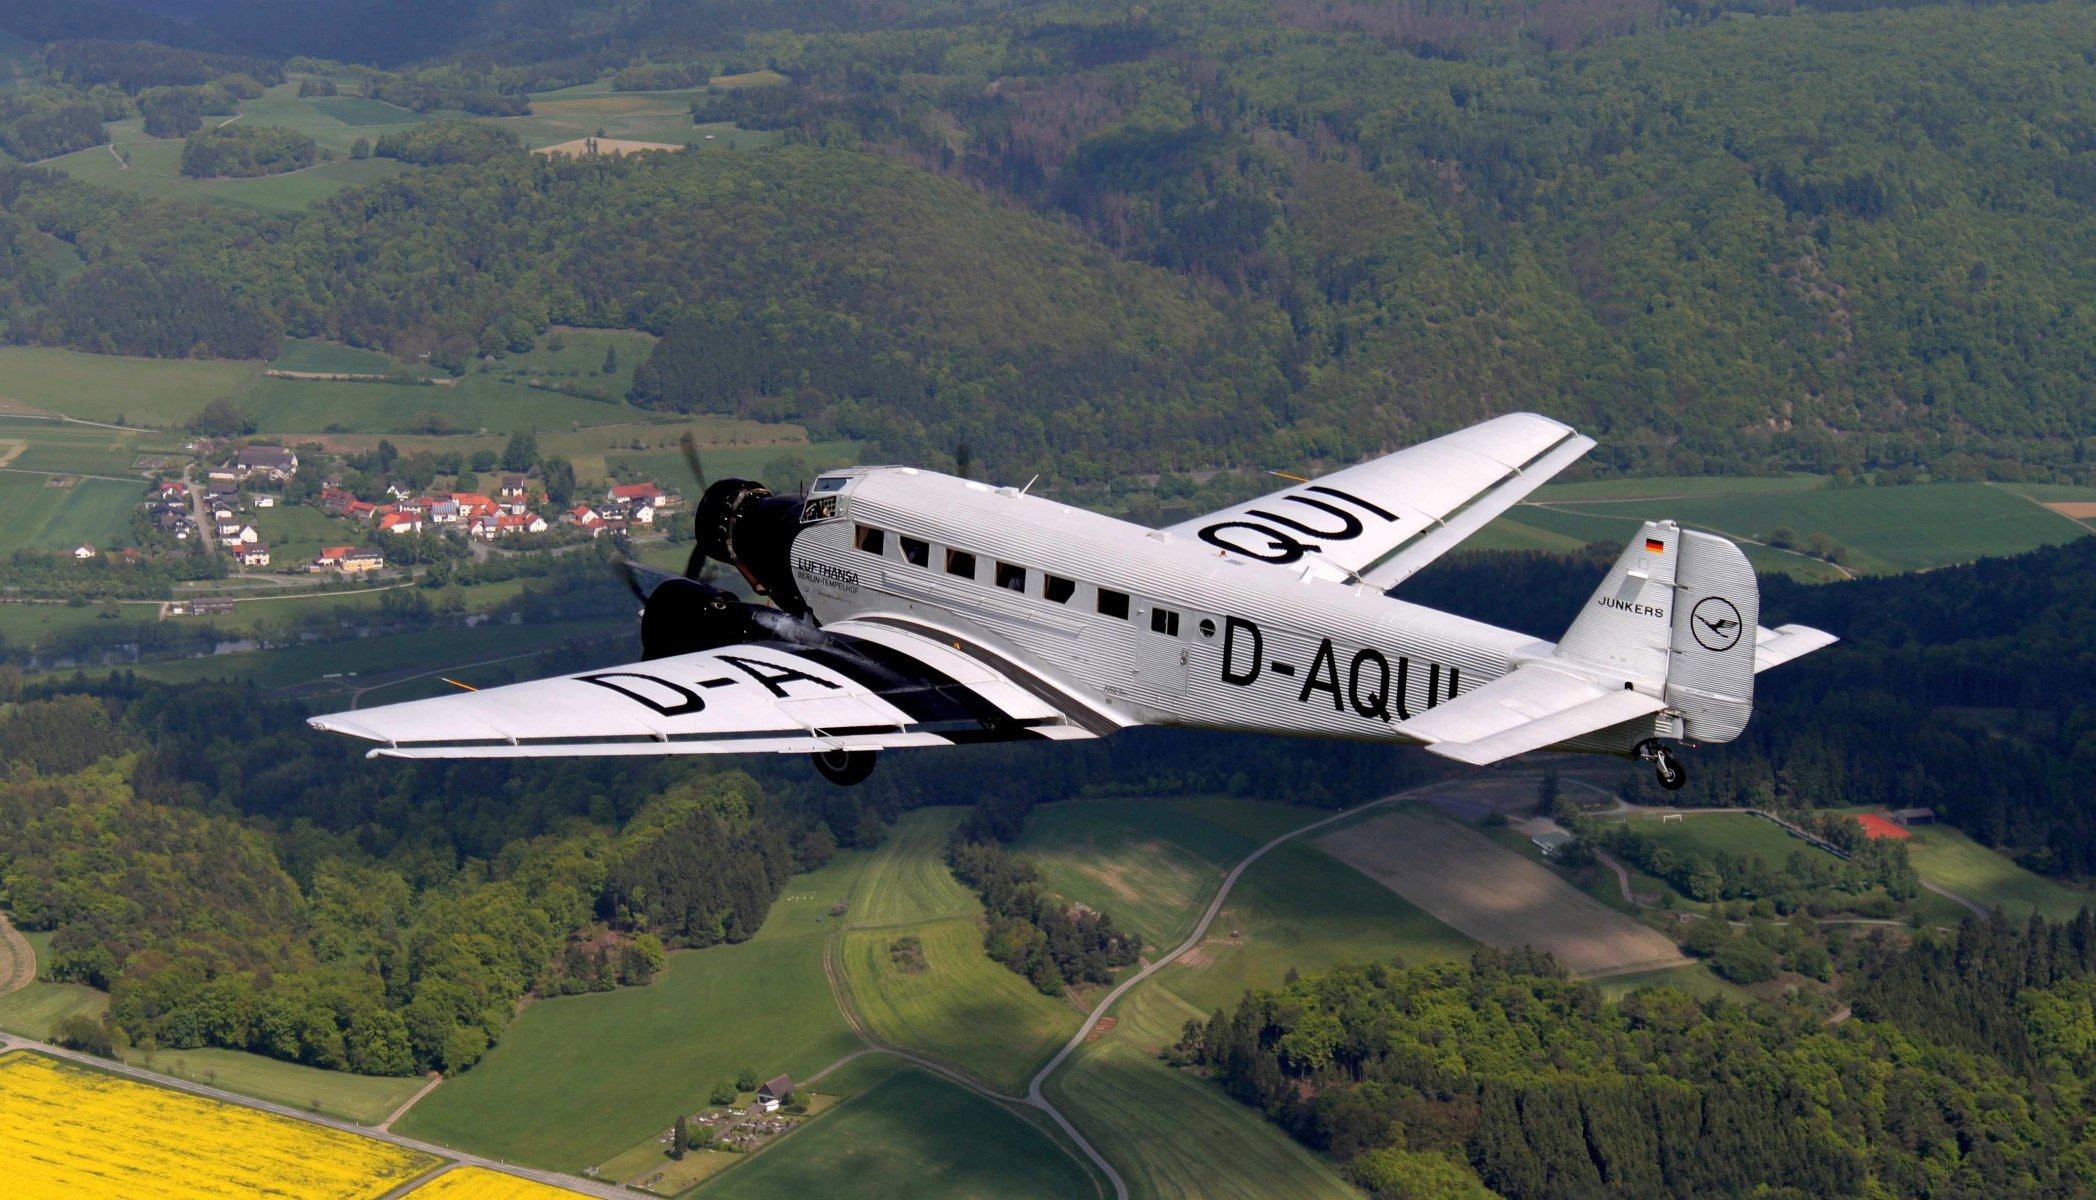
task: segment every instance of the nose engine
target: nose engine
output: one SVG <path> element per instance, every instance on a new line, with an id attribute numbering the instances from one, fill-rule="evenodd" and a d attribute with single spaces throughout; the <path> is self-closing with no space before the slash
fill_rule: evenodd
<path id="1" fill-rule="evenodd" d="M 776 495 L 760 482 L 733 478 L 716 481 L 706 490 L 694 515 L 698 554 L 735 565 L 756 594 L 768 597 L 778 609 L 798 618 L 809 610 L 792 577 L 790 548 L 800 526 L 805 497 L 799 494 Z"/>

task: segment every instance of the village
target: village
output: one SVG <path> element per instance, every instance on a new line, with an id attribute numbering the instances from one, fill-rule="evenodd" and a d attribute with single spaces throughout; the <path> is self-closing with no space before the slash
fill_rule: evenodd
<path id="1" fill-rule="evenodd" d="M 536 468 L 501 473 L 491 495 L 474 487 L 449 490 L 385 480 L 369 500 L 341 483 L 349 471 L 340 460 L 302 464 L 298 451 L 278 445 L 251 444 L 235 447 L 199 481 L 191 480 L 194 470 L 153 481 L 139 507 L 141 540 L 173 552 L 220 549 L 241 569 L 349 577 L 369 575 L 387 569 L 385 544 L 396 538 L 425 534 L 443 535 L 473 545 L 506 543 L 521 551 L 655 529 L 659 514 L 681 507 L 682 497 L 649 481 L 610 484 L 592 499 L 572 494 L 550 520 L 543 514 L 553 507 L 546 483 Z M 341 541 L 289 560 L 263 534 L 272 523 L 271 510 L 307 507 L 326 517 Z M 71 551 L 74 559 L 138 560 L 138 548 L 104 550 L 84 543 Z M 212 610 L 210 601 L 171 604 L 166 615 L 202 615 Z M 454 483 L 472 478 L 461 471 Z"/>

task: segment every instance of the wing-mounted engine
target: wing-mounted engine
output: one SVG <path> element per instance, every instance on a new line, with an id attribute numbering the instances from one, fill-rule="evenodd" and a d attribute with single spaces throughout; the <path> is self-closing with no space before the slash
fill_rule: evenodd
<path id="1" fill-rule="evenodd" d="M 776 609 L 745 603 L 730 592 L 699 581 L 675 576 L 663 579 L 645 597 L 640 621 L 644 662 L 753 641 L 805 642 L 820 632 Z"/>
<path id="2" fill-rule="evenodd" d="M 799 494 L 775 495 L 760 482 L 733 478 L 719 480 L 707 488 L 694 516 L 698 553 L 734 565 L 757 594 L 769 597 L 779 609 L 796 618 L 805 615 L 809 609 L 792 577 L 791 544 L 800 526 L 805 497 Z"/>

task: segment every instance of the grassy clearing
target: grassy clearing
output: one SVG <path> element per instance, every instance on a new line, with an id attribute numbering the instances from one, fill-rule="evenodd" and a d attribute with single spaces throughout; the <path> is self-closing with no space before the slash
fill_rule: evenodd
<path id="1" fill-rule="evenodd" d="M 853 1004 L 870 1028 L 885 1042 L 947 1060 L 999 1090 L 1015 1094 L 1036 1069 L 1081 1024 L 1081 1014 L 1064 1001 L 1042 995 L 1022 978 L 986 957 L 976 921 L 964 918 L 847 933 L 838 951 Z M 906 934 L 921 938 L 926 969 L 905 974 L 890 957 L 890 943 Z"/>
<path id="2" fill-rule="evenodd" d="M 1614 1000 L 1643 987 L 1673 987 L 1699 999 L 1721 997 L 1743 1003 L 1753 999 L 1751 993 L 1716 976 L 1705 965 L 1697 964 L 1607 977 L 1594 982 L 1606 998 Z"/>
<path id="3" fill-rule="evenodd" d="M 849 922 L 853 929 L 901 925 L 948 917 L 973 918 L 980 912 L 979 902 L 954 878 L 944 859 L 947 834 L 965 815 L 966 810 L 954 807 L 916 809 L 899 817 L 865 869 L 852 895 Z"/>
<path id="4" fill-rule="evenodd" d="M 1825 853 L 1769 821 L 1746 813 L 1688 813 L 1679 820 L 1665 821 L 1655 816 L 1641 816 L 1630 820 L 1630 827 L 1680 856 L 1693 853 L 1707 857 L 1720 852 L 1757 856 L 1773 867 L 1780 867 L 1792 852 Z"/>
<path id="5" fill-rule="evenodd" d="M 530 386 L 579 388 L 624 398 L 630 389 L 634 373 L 650 353 L 657 338 L 643 331 L 586 329 L 558 326 L 551 328 L 529 352 L 508 354 L 484 373 Z M 608 373 L 603 371 L 608 351 L 614 368 Z"/>
<path id="6" fill-rule="evenodd" d="M 1269 853 L 1242 875 L 1204 944 L 1156 976 L 1160 983 L 1203 1013 L 1235 1003 L 1247 988 L 1277 986 L 1290 966 L 1309 973 L 1339 962 L 1402 959 L 1410 963 L 1468 956 L 1475 943 L 1376 882 L 1306 844 L 1288 843 Z"/>
<path id="7" fill-rule="evenodd" d="M 183 139 L 147 139 L 135 121 L 110 126 L 115 152 L 108 146 L 93 147 L 52 161 L 47 165 L 87 182 L 147 198 L 165 198 L 221 204 L 267 212 L 296 211 L 349 188 L 375 182 L 413 168 L 391 159 L 349 160 L 342 158 L 284 174 L 251 178 L 194 179 L 180 173 Z M 260 121 L 256 124 L 278 124 L 282 122 Z"/>
<path id="8" fill-rule="evenodd" d="M 0 438 L 11 442 L 9 468 L 15 472 L 95 476 L 123 480 L 143 478 L 132 470 L 142 440 L 164 443 L 172 436 L 162 433 L 151 434 L 35 418 L 0 416 Z"/>
<path id="9" fill-rule="evenodd" d="M 855 1200 L 937 1200 L 942 1197 L 1059 1198 L 1095 1196 L 1098 1190 L 1086 1171 L 1027 1122 L 1001 1106 L 920 1070 L 900 1070 L 864 1095 L 789 1136 L 786 1141 L 717 1176 L 698 1193 L 705 1200 L 837 1195 L 842 1180 Z"/>
<path id="10" fill-rule="evenodd" d="M 1217 1085 L 1165 1065 L 1155 1057 L 1155 1049 L 1176 1040 L 1186 1019 L 1205 1019 L 1205 1014 L 1152 985 L 1140 989 L 1117 1008 L 1117 1026 L 1081 1051 L 1047 1083 L 1046 1091 L 1123 1175 L 1133 1196 L 1147 1200 L 1311 1200 L 1358 1196 L 1326 1164 L 1252 1109 L 1229 1098 Z"/>
<path id="11" fill-rule="evenodd" d="M 141 487 L 100 480 L 84 480 L 68 488 L 47 487 L 47 476 L 0 472 L 0 511 L 8 515 L 0 525 L 0 555 L 24 548 L 53 551 L 68 550 L 84 542 L 106 549 L 129 541 L 131 508 L 141 497 Z"/>
<path id="12" fill-rule="evenodd" d="M 293 572 L 317 556 L 322 548 L 332 545 L 360 544 L 369 538 L 371 530 L 369 524 L 329 517 L 315 507 L 299 505 L 279 505 L 257 510 L 244 515 L 254 526 L 262 541 L 271 547 L 271 566 L 252 570 L 273 573 Z"/>
<path id="13" fill-rule="evenodd" d="M 449 386 L 255 377 L 236 393 L 236 401 L 266 432 L 386 434 L 429 429 L 439 420 L 467 435 L 482 430 L 498 434 L 625 422 L 635 419 L 636 411 L 625 405 L 601 403 L 510 383 L 476 372 Z"/>
<path id="14" fill-rule="evenodd" d="M 47 982 L 40 980 L 0 998 L 0 1029 L 39 1040 L 47 1040 L 60 1023 L 72 1016 L 98 1017 L 108 1007 L 108 995 L 83 985 Z"/>
<path id="15" fill-rule="evenodd" d="M 1989 909 L 1999 907 L 2012 921 L 2023 922 L 2034 911 L 2051 920 L 2071 918 L 2092 901 L 2089 893 L 2026 870 L 1995 851 L 1986 848 L 1952 827 L 1939 824 L 1914 827 L 1907 845 L 1911 861 L 1924 880 L 1943 886 Z M 1953 923 L 1965 914 L 1963 909 L 1947 913 Z"/>
<path id="16" fill-rule="evenodd" d="M 670 1125 L 679 1113 L 699 1110 L 714 1083 L 748 1065 L 765 1077 L 781 1072 L 804 1078 L 860 1046 L 834 1005 L 821 965 L 821 943 L 813 938 L 783 938 L 674 954 L 663 977 L 648 987 L 537 1002 L 524 1011 L 482 1062 L 425 1097 L 398 1125 L 399 1132 L 518 1162 L 570 1171 L 598 1164 Z"/>
<path id="17" fill-rule="evenodd" d="M 1060 803 L 1039 807 L 1030 814 L 1024 835 L 1012 848 L 1039 866 L 1050 891 L 1111 914 L 1119 926 L 1140 935 L 1155 952 L 1175 946 L 1190 933 L 1202 902 L 1210 896 L 1226 869 L 1256 846 L 1249 837 L 1202 820 L 1196 805 L 1148 800 L 1103 800 Z"/>
<path id="18" fill-rule="evenodd" d="M 822 868 L 794 877 L 780 897 L 773 902 L 765 921 L 753 940 L 760 942 L 789 938 L 817 937 L 835 931 L 840 920 L 831 915 L 835 905 L 850 902 L 862 874 L 880 851 L 850 850 L 839 850 Z"/>
<path id="19" fill-rule="evenodd" d="M 613 92 L 597 84 L 533 95 L 531 115 L 511 118 L 487 118 L 482 122 L 515 133 L 531 149 L 601 134 L 607 139 L 652 142 L 681 146 L 688 143 L 705 149 L 752 148 L 768 144 L 776 135 L 759 131 L 745 131 L 731 124 L 694 125 L 690 109 L 692 101 L 706 94 L 702 88 L 648 92 Z"/>
<path id="20" fill-rule="evenodd" d="M 292 339 L 286 339 L 278 356 L 268 364 L 271 369 L 302 372 L 355 374 L 382 374 L 407 368 L 405 364 L 379 352 L 339 344 L 319 339 Z M 429 373 L 425 368 L 418 373 Z"/>
<path id="21" fill-rule="evenodd" d="M 1945 483 L 1920 486 L 1823 490 L 1713 492 L 1676 499 L 1553 498 L 1553 492 L 1512 511 L 1520 523 L 1586 541 L 1624 542 L 1644 519 L 1670 518 L 1732 536 L 1764 539 L 1777 527 L 1788 527 L 1801 537 L 1820 531 L 1850 548 L 1852 570 L 1867 573 L 1892 573 L 1970 561 L 1978 557 L 2012 554 L 2081 537 L 2086 529 L 2002 489 L 1978 483 Z"/>
<path id="22" fill-rule="evenodd" d="M 135 425 L 170 429 L 194 418 L 211 400 L 230 393 L 259 374 L 259 364 L 245 361 L 156 359 L 90 354 L 55 348 L 0 346 L 0 414 L 30 409 L 101 422 L 127 421 Z"/>

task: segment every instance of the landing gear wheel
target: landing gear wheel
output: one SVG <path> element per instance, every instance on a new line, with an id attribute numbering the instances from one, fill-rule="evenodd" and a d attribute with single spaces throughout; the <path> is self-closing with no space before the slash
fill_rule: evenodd
<path id="1" fill-rule="evenodd" d="M 811 756 L 819 773 L 832 783 L 841 786 L 851 786 L 864 781 L 875 767 L 875 751 L 857 751 L 829 750 L 815 753 Z"/>
<path id="2" fill-rule="evenodd" d="M 1678 791 L 1685 785 L 1687 777 L 1685 768 L 1675 756 L 1665 747 L 1659 747 L 1654 750 L 1653 759 L 1655 764 L 1657 779 L 1661 787 L 1669 791 Z"/>

